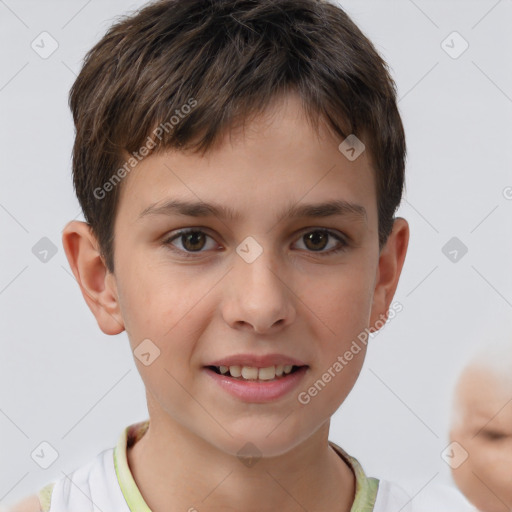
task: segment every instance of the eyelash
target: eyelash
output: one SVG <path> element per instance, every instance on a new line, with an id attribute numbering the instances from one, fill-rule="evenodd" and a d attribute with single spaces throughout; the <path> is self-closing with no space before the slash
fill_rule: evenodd
<path id="1" fill-rule="evenodd" d="M 180 238 L 183 235 L 190 233 L 201 233 L 210 238 L 213 238 L 201 229 L 193 228 L 191 229 L 187 229 L 181 230 L 174 234 L 170 237 L 165 239 L 163 243 L 166 247 L 174 252 L 177 252 L 187 258 L 191 258 L 198 257 L 203 251 L 195 251 L 195 252 L 178 249 L 172 245 L 173 241 Z M 327 256 L 341 252 L 347 249 L 348 243 L 342 238 L 334 232 L 324 228 L 316 228 L 303 231 L 299 238 L 309 233 L 320 232 L 326 233 L 334 238 L 342 245 L 336 249 L 332 249 L 329 251 L 324 252 L 320 251 L 306 251 L 313 254 L 317 254 L 321 256 Z"/>

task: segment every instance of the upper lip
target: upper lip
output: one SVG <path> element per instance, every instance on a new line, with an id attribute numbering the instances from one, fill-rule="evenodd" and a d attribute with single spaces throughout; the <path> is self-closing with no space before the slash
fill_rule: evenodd
<path id="1" fill-rule="evenodd" d="M 285 365 L 306 366 L 306 364 L 302 361 L 292 357 L 280 354 L 267 354 L 263 355 L 251 354 L 236 354 L 216 360 L 205 366 L 247 366 L 261 368 L 280 365 Z"/>

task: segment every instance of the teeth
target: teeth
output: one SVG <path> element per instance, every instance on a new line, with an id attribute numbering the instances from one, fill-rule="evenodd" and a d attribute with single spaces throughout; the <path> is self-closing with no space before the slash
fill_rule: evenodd
<path id="1" fill-rule="evenodd" d="M 274 366 L 270 366 L 272 367 L 260 368 L 258 371 L 258 376 L 259 380 L 270 380 L 274 379 L 276 375 L 275 368 Z"/>
<path id="2" fill-rule="evenodd" d="M 239 366 L 230 366 L 229 369 L 229 373 L 230 373 L 232 377 L 241 377 L 242 374 L 241 369 L 243 367 Z"/>
<path id="3" fill-rule="evenodd" d="M 242 377 L 245 379 L 257 379 L 258 377 L 258 368 L 253 367 L 243 366 L 241 371 L 242 373 Z"/>
<path id="4" fill-rule="evenodd" d="M 259 368 L 247 366 L 234 365 L 232 366 L 219 366 L 218 368 L 221 374 L 225 375 L 229 373 L 231 377 L 240 378 L 247 380 L 272 380 L 278 377 L 288 374 L 292 371 L 293 365 L 281 365 Z"/>

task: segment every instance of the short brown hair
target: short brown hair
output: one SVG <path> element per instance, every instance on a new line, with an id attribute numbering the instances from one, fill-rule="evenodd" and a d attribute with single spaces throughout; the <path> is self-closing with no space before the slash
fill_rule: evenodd
<path id="1" fill-rule="evenodd" d="M 342 140 L 352 133 L 365 141 L 375 169 L 379 228 L 379 247 L 383 247 L 392 229 L 395 212 L 402 198 L 406 150 L 404 132 L 396 101 L 396 89 L 386 64 L 369 41 L 341 8 L 324 0 L 160 0 L 118 20 L 87 54 L 81 71 L 70 91 L 70 103 L 76 130 L 73 152 L 73 183 L 85 218 L 97 239 L 108 270 L 114 272 L 114 224 L 120 188 L 116 183 L 128 173 L 127 156 L 146 146 L 146 152 L 170 148 L 206 152 L 229 129 L 264 110 L 278 95 L 293 91 L 300 95 L 308 119 L 317 128 L 320 115 Z M 178 123 L 169 122 L 180 111 Z"/>

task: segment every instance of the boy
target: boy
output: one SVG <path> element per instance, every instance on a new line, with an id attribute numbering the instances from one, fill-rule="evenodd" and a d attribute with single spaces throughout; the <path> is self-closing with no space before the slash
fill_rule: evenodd
<path id="1" fill-rule="evenodd" d="M 512 425 L 512 344 L 508 340 L 504 343 L 497 343 L 488 345 L 470 361 L 461 374 L 457 383 L 454 399 L 454 414 L 449 438 L 454 445 L 453 450 L 455 457 L 452 467 L 452 475 L 459 488 L 477 509 L 483 512 L 507 512 L 512 510 Z"/>
<path id="2" fill-rule="evenodd" d="M 74 186 L 88 223 L 72 221 L 63 229 L 63 247 L 86 301 L 104 334 L 116 335 L 126 330 L 146 391 L 150 420 L 126 427 L 115 449 L 105 450 L 86 466 L 46 487 L 16 510 L 128 512 L 132 511 L 347 511 L 441 510 L 420 505 L 420 497 L 410 497 L 396 484 L 367 477 L 359 463 L 328 439 L 330 416 L 339 408 L 355 384 L 364 359 L 368 337 L 385 323 L 406 255 L 410 229 L 403 218 L 394 218 L 404 184 L 405 140 L 392 79 L 375 48 L 338 6 L 321 0 L 163 0 L 114 25 L 88 55 L 69 97 L 76 128 L 73 162 Z"/>

